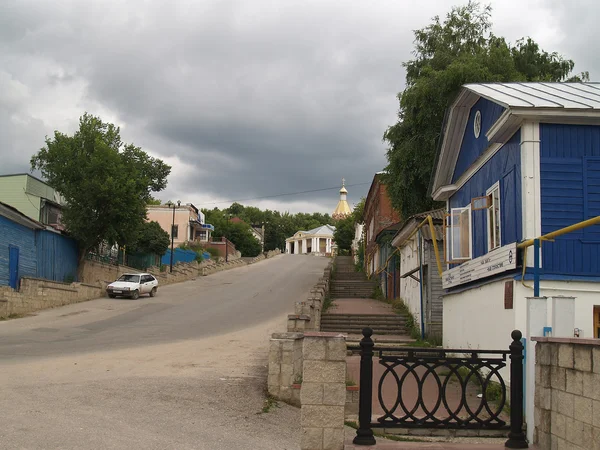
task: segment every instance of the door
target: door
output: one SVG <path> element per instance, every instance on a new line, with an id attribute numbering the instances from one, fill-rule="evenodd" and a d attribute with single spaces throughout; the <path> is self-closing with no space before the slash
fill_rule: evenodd
<path id="1" fill-rule="evenodd" d="M 596 338 L 600 338 L 600 306 L 594 306 L 594 337 Z"/>
<path id="2" fill-rule="evenodd" d="M 18 272 L 19 265 L 19 248 L 14 246 L 9 246 L 9 286 L 14 289 L 18 289 L 19 271 Z"/>

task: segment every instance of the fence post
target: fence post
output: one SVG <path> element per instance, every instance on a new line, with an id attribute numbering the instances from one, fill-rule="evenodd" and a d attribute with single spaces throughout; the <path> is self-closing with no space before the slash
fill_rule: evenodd
<path id="1" fill-rule="evenodd" d="M 511 334 L 513 341 L 510 346 L 510 358 L 511 362 L 510 369 L 510 431 L 508 435 L 508 439 L 505 444 L 505 448 L 517 449 L 528 448 L 525 434 L 523 431 L 523 397 L 524 393 L 523 380 L 523 345 L 521 341 L 522 333 L 518 330 L 514 330 Z"/>
<path id="2" fill-rule="evenodd" d="M 363 337 L 360 343 L 361 350 L 359 400 L 359 425 L 353 443 L 357 445 L 375 445 L 376 443 L 371 425 L 372 415 L 372 400 L 373 378 L 373 360 L 372 362 L 374 342 L 371 338 L 373 331 L 371 328 L 367 327 L 362 330 Z"/>

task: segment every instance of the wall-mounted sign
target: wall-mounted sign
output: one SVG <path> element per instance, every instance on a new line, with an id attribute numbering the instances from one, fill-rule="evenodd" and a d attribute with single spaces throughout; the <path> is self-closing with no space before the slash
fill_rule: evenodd
<path id="1" fill-rule="evenodd" d="M 466 262 L 457 267 L 446 271 L 442 273 L 442 284 L 444 289 L 449 288 L 481 279 L 516 268 L 517 252 L 517 243 L 512 243 L 494 250 L 482 256 Z"/>

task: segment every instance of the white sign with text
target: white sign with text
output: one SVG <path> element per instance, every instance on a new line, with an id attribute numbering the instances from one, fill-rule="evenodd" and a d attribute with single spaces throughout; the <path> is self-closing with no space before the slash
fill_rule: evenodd
<path id="1" fill-rule="evenodd" d="M 516 268 L 517 250 L 517 243 L 512 243 L 494 250 L 482 256 L 463 263 L 459 266 L 442 273 L 442 284 L 444 289 L 449 288 L 481 279 Z"/>

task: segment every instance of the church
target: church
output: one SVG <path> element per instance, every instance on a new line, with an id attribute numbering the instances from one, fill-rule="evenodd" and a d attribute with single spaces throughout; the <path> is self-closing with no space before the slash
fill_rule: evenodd
<path id="1" fill-rule="evenodd" d="M 337 248 L 333 239 L 333 235 L 335 231 L 335 227 L 331 225 L 325 225 L 306 231 L 297 231 L 294 235 L 286 240 L 286 253 L 291 254 L 309 254 L 317 256 L 329 256 L 335 254 Z M 340 199 L 332 215 L 334 220 L 339 220 L 348 217 L 352 212 L 347 201 L 347 195 L 348 191 L 345 187 L 345 180 L 342 178 L 342 186 L 340 190 Z"/>

